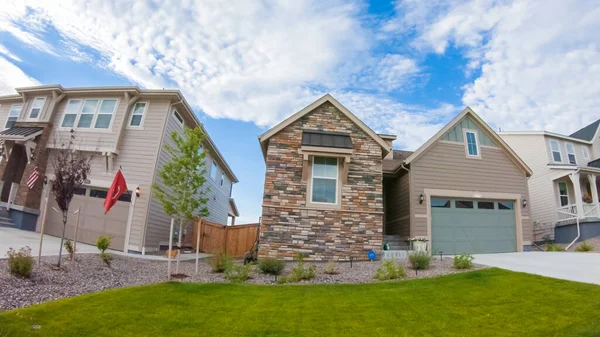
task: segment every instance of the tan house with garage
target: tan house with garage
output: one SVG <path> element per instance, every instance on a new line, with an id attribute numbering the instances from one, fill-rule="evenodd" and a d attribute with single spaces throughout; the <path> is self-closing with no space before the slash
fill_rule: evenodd
<path id="1" fill-rule="evenodd" d="M 366 260 L 369 250 L 380 251 L 386 241 L 394 250 L 407 249 L 409 237 L 424 236 L 429 240 L 429 251 L 435 253 L 442 251 L 446 254 L 506 252 L 521 251 L 530 247 L 532 228 L 527 205 L 528 193 L 527 180 L 532 171 L 481 118 L 468 107 L 415 152 L 392 150 L 394 136 L 377 134 L 335 99 L 329 93 L 258 137 L 266 162 L 266 173 L 259 255 L 289 258 L 300 252 L 315 260 L 361 258 Z"/>
<path id="2" fill-rule="evenodd" d="M 117 87 L 64 88 L 58 84 L 16 89 L 17 94 L 0 96 L 0 142 L 1 155 L 0 170 L 0 206 L 9 211 L 0 215 L 0 225 L 11 226 L 26 230 L 40 230 L 41 214 L 46 209 L 45 232 L 57 236 L 62 232 L 62 220 L 46 183 L 53 178 L 51 159 L 53 150 L 68 140 L 72 131 L 75 136 L 74 148 L 94 155 L 89 182 L 76 192 L 70 207 L 72 212 L 80 208 L 79 240 L 92 244 L 100 234 L 113 236 L 112 249 L 141 253 L 155 251 L 168 240 L 170 218 L 165 214 L 159 202 L 152 194 L 151 183 L 162 184 L 156 172 L 170 159 L 163 145 L 171 142 L 171 132 L 183 132 L 184 127 L 204 127 L 179 90 L 145 90 L 134 86 Z M 207 187 L 210 191 L 208 207 L 210 211 L 209 221 L 224 224 L 239 215 L 231 196 L 232 186 L 238 180 L 211 139 L 207 137 L 203 147 L 207 152 Z M 103 201 L 118 168 L 122 168 L 130 192 L 123 195 L 107 215 L 103 214 Z M 41 176 L 32 188 L 27 187 L 27 181 L 36 166 Z M 71 214 L 66 231 L 68 237 L 72 236 L 76 216 Z M 44 204 L 45 197 L 50 201 Z"/>

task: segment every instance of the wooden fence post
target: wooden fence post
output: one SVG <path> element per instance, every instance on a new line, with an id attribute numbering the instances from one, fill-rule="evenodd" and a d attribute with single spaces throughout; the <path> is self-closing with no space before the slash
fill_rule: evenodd
<path id="1" fill-rule="evenodd" d="M 228 226 L 225 226 L 225 231 L 224 240 L 225 238 L 224 247 L 224 251 L 227 255 L 228 253 Z"/>

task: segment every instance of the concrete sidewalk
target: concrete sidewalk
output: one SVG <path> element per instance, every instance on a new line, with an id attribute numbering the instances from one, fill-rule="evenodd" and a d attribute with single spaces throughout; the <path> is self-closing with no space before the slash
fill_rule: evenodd
<path id="1" fill-rule="evenodd" d="M 480 264 L 501 268 L 514 271 L 523 272 L 544 276 L 567 280 L 587 283 L 600 284 L 600 254 L 596 253 L 562 252 L 520 252 L 518 253 L 488 254 L 476 254 L 474 262 Z"/>
<path id="2" fill-rule="evenodd" d="M 37 257 L 39 250 L 40 233 L 4 227 L 0 227 L 0 259 L 7 258 L 6 254 L 11 247 L 16 250 L 26 246 L 30 247 L 32 256 Z M 60 243 L 60 238 L 48 235 L 44 235 L 42 251 L 42 256 L 57 256 L 59 251 Z M 121 251 L 113 250 L 108 251 L 112 254 L 150 260 L 167 261 L 167 258 L 163 255 L 151 255 L 129 254 Z M 79 242 L 77 244 L 77 254 L 94 253 L 99 253 L 98 249 L 94 246 Z M 181 254 L 180 261 L 194 260 L 197 254 Z M 200 253 L 199 258 L 206 258 L 212 254 Z M 63 249 L 63 255 L 67 253 Z"/>

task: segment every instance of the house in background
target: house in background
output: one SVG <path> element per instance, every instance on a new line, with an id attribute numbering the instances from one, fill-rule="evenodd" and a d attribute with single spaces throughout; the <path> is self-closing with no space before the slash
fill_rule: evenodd
<path id="1" fill-rule="evenodd" d="M 598 192 L 600 173 L 600 147 L 599 120 L 568 136 L 545 131 L 501 132 L 501 136 L 533 170 L 534 174 L 529 181 L 531 211 L 535 226 L 535 240 L 543 241 L 551 238 L 560 243 L 571 243 L 577 236 L 577 218 L 581 223 L 579 241 L 600 235 L 600 212 Z"/>
<path id="2" fill-rule="evenodd" d="M 172 144 L 171 132 L 183 133 L 184 127 L 203 127 L 179 90 L 144 90 L 134 86 L 115 87 L 64 88 L 58 84 L 17 89 L 15 95 L 0 96 L 0 125 L 5 130 L 0 133 L 2 144 L 2 160 L 0 164 L 0 200 L 3 206 L 8 206 L 11 225 L 24 230 L 39 230 L 41 223 L 41 211 L 47 210 L 45 233 L 60 236 L 62 231 L 62 216 L 54 210 L 57 206 L 45 181 L 53 178 L 51 161 L 52 151 L 66 141 L 74 129 L 75 148 L 95 155 L 88 183 L 77 191 L 70 206 L 71 212 L 81 207 L 79 237 L 82 242 L 93 243 L 101 235 L 113 236 L 111 247 L 119 250 L 142 253 L 158 250 L 161 242 L 168 241 L 170 218 L 163 210 L 161 204 L 152 194 L 151 184 L 162 184 L 156 172 L 170 159 L 164 144 Z M 233 186 L 238 180 L 208 134 L 203 146 L 206 151 L 207 186 L 210 190 L 208 205 L 211 214 L 206 220 L 227 225 L 228 217 L 239 216 L 231 195 Z M 103 201 L 117 171 L 121 167 L 131 193 L 124 194 L 108 214 L 104 215 Z M 35 166 L 40 172 L 40 177 L 31 190 L 26 183 Z M 67 237 L 72 237 L 75 217 L 70 216 L 66 231 Z M 47 205 L 42 201 L 49 196 Z"/>
<path id="3" fill-rule="evenodd" d="M 399 249 L 410 236 L 426 236 L 430 241 L 430 252 L 442 251 L 446 254 L 520 251 L 530 246 L 532 226 L 527 205 L 528 194 L 527 181 L 532 171 L 470 108 L 466 109 L 414 153 L 406 151 L 391 151 L 395 136 L 376 134 L 346 108 L 328 94 L 291 116 L 259 137 L 266 163 L 266 172 L 259 255 L 291 258 L 300 251 L 312 259 L 334 259 L 365 258 L 370 250 L 380 251 L 384 242 L 391 242 Z"/>

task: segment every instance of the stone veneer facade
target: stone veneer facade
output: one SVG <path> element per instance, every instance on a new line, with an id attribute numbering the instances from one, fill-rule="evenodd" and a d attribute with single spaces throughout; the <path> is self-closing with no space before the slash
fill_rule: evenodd
<path id="1" fill-rule="evenodd" d="M 301 118 L 269 138 L 266 161 L 266 171 L 259 255 L 291 259 L 300 251 L 310 260 L 329 260 L 366 259 L 370 249 L 379 252 L 382 244 L 383 222 L 382 150 L 378 143 L 330 103 L 326 102 Z M 347 182 L 341 189 L 341 207 L 337 209 L 321 209 L 307 206 L 307 189 L 310 179 L 302 182 L 303 156 L 299 151 L 301 147 L 302 130 L 314 130 L 350 133 L 353 146 L 353 153 L 349 166 Z"/>

